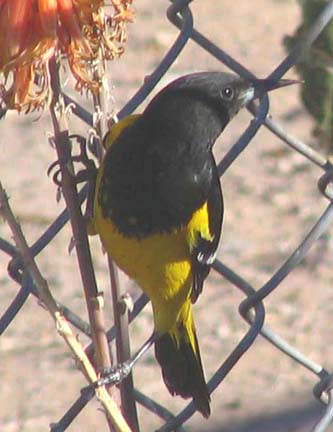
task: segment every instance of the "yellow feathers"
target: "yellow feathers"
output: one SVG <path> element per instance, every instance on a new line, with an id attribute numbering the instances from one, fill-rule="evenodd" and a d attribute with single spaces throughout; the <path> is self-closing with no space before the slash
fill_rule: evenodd
<path id="1" fill-rule="evenodd" d="M 121 132 L 134 123 L 134 121 L 138 119 L 141 116 L 138 114 L 134 114 L 136 115 L 131 115 L 126 117 L 113 125 L 109 132 L 105 135 L 103 142 L 103 145 L 106 151 L 110 148 L 113 142 L 118 138 L 121 133 Z"/>

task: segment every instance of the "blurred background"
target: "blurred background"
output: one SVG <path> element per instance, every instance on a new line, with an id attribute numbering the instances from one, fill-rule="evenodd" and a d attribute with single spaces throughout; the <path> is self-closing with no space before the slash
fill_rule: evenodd
<path id="1" fill-rule="evenodd" d="M 222 178 L 225 203 L 225 216 L 219 258 L 257 288 L 262 286 L 298 245 L 326 207 L 327 202 L 318 191 L 317 184 L 321 171 L 302 156 L 289 148 L 265 128 L 261 128 L 249 146 Z M 76 398 L 85 382 L 56 332 L 52 319 L 32 297 L 0 340 L 0 374 L 2 378 L 0 397 L 0 430 L 8 432 L 39 432 L 47 430 L 50 423 L 58 420 Z M 212 416 L 207 422 L 196 413 L 187 424 L 188 431 L 261 432 L 310 431 L 324 409 L 311 395 L 317 379 L 259 336 L 256 341 L 212 396 Z M 191 6 L 196 28 L 259 77 L 266 77 L 286 56 L 284 37 L 294 35 L 301 22 L 302 11 L 297 0 L 259 0 L 255 2 L 226 0 L 213 2 L 202 0 L 194 0 Z M 0 124 L 0 177 L 29 242 L 34 242 L 64 207 L 63 199 L 57 204 L 55 186 L 45 172 L 57 156 L 47 141 L 52 129 L 47 110 L 27 115 L 8 112 Z M 333 256 L 328 235 L 316 244 L 299 267 L 266 300 L 266 323 L 307 356 L 331 370 L 333 362 L 333 337 L 331 322 L 333 308 L 332 273 Z M 111 64 L 109 79 L 111 84 L 110 113 L 119 110 L 157 65 L 178 34 L 165 15 L 169 3 L 164 0 L 134 2 L 136 13 L 135 22 L 129 26 L 129 38 L 124 56 Z M 212 271 L 194 311 L 206 376 L 210 376 L 235 347 L 248 328 L 238 313 L 238 307 L 244 296 L 236 288 Z M 67 253 L 72 232 L 68 225 L 38 257 L 37 261 L 56 298 L 87 319 L 75 253 Z M 300 85 L 273 92 L 270 98 L 270 113 L 291 133 L 325 153 L 328 147 L 321 147 L 313 134 L 316 125 L 300 99 Z M 165 388 L 152 349 L 133 370 L 136 387 L 176 413 L 186 404 L 182 399 L 171 397 Z M 189 42 L 158 88 L 180 75 L 199 70 L 221 70 L 225 67 L 193 42 Z M 105 292 L 108 326 L 113 325 L 107 264 L 97 237 L 91 240 L 99 288 Z M 106 430 L 105 420 L 96 401 L 87 406 L 68 430 L 72 432 Z M 220 160 L 252 119 L 248 112 L 242 112 L 228 127 L 215 147 L 216 159 Z M 130 328 L 132 350 L 137 349 L 153 330 L 151 311 L 148 305 Z M 0 314 L 12 299 L 18 287 L 7 276 L 7 256 L 0 254 Z M 139 406 L 141 431 L 152 431 L 162 424 L 159 420 Z M 89 127 L 73 117 L 69 120 L 72 132 L 87 135 Z M 71 96 L 91 110 L 90 100 L 72 91 L 70 83 L 65 83 Z M 121 274 L 122 290 L 134 293 L 138 288 Z M 0 236 L 11 239 L 7 225 L 0 220 Z M 297 70 L 291 70 L 286 78 L 298 78 Z"/>

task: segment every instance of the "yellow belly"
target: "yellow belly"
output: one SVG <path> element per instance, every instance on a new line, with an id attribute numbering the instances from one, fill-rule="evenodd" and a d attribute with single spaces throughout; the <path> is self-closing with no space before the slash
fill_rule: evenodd
<path id="1" fill-rule="evenodd" d="M 152 301 L 154 312 L 156 330 L 167 331 L 166 327 L 172 326 L 177 319 L 177 310 L 189 295 L 192 284 L 192 277 L 189 246 L 186 241 L 186 229 L 184 228 L 168 235 L 158 234 L 143 239 L 127 238 L 117 231 L 110 219 L 104 219 L 101 213 L 101 209 L 97 207 L 95 211 L 94 221 L 96 230 L 99 234 L 103 245 L 106 251 L 111 254 L 117 265 L 129 276 L 135 280 Z"/>

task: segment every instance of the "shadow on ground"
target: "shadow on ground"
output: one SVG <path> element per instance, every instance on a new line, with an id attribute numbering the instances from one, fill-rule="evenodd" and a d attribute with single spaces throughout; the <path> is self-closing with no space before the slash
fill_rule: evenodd
<path id="1" fill-rule="evenodd" d="M 307 405 L 301 407 L 286 409 L 280 411 L 274 414 L 260 416 L 260 417 L 244 419 L 238 422 L 234 422 L 228 425 L 218 426 L 208 432 L 311 432 L 314 426 L 324 414 L 325 408 L 317 402 L 313 401 Z"/>

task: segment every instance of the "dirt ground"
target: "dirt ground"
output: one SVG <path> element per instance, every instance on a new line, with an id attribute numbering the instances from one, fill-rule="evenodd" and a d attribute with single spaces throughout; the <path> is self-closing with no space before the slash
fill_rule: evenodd
<path id="1" fill-rule="evenodd" d="M 263 127 L 250 145 L 222 178 L 226 210 L 219 258 L 259 289 L 298 245 L 328 204 L 317 190 L 317 180 L 322 172 L 289 148 Z M 0 340 L 0 430 L 6 432 L 40 432 L 48 430 L 49 424 L 60 419 L 85 384 L 47 313 L 31 298 Z M 324 409 L 312 396 L 312 390 L 317 378 L 282 354 L 260 336 L 249 351 L 240 361 L 212 396 L 212 414 L 208 422 L 196 414 L 187 424 L 187 431 L 260 432 L 310 431 Z M 49 165 L 55 158 L 55 151 L 46 143 L 51 130 L 50 118 L 46 112 L 27 116 L 10 113 L 0 123 L 0 177 L 10 197 L 10 202 L 20 220 L 29 243 L 36 240 L 63 208 L 63 201 L 57 203 L 55 186 L 45 173 Z M 264 77 L 274 69 L 285 56 L 281 41 L 285 35 L 293 33 L 299 22 L 300 12 L 297 0 L 216 1 L 194 0 L 192 7 L 196 28 L 260 77 Z M 265 302 L 267 312 L 266 323 L 306 355 L 331 370 L 333 361 L 333 336 L 330 325 L 333 309 L 332 274 L 332 251 L 324 240 L 314 246 L 305 260 Z M 110 77 L 114 102 L 110 101 L 110 111 L 121 107 L 152 71 L 177 35 L 177 30 L 166 20 L 165 11 L 169 2 L 142 0 L 135 3 L 137 14 L 135 22 L 129 29 L 129 41 L 125 55 L 112 65 Z M 234 348 L 247 330 L 247 326 L 238 313 L 238 306 L 244 297 L 238 290 L 213 271 L 194 312 L 204 365 L 208 378 Z M 75 253 L 67 254 L 71 230 L 67 226 L 38 257 L 38 263 L 56 298 L 86 319 L 86 313 Z M 271 114 L 291 132 L 310 144 L 312 121 L 304 111 L 298 96 L 298 87 L 276 91 L 271 97 Z M 164 386 L 151 350 L 134 370 L 135 386 L 176 413 L 185 405 L 185 401 L 170 396 Z M 191 41 L 164 79 L 161 85 L 188 71 L 225 68 Z M 96 402 L 91 402 L 69 428 L 70 432 L 87 432 L 107 430 L 104 418 Z M 107 266 L 97 238 L 91 241 L 99 288 L 106 293 L 108 325 L 112 325 Z M 249 123 L 250 115 L 244 111 L 231 123 L 216 146 L 216 156 L 219 160 Z M 17 285 L 6 276 L 7 256 L 0 254 L 0 313 L 4 311 L 17 291 Z M 132 349 L 138 347 L 150 334 L 152 327 L 151 309 L 147 307 L 131 327 Z M 146 410 L 139 408 L 142 431 L 154 431 L 162 423 Z M 71 119 L 72 131 L 86 134 L 89 127 Z M 122 276 L 122 288 L 132 292 L 137 289 L 126 277 Z M 10 239 L 9 231 L 4 222 L 0 220 L 0 236 Z M 89 106 L 89 102 L 73 94 L 76 99 Z M 295 71 L 289 71 L 288 77 L 296 77 Z"/>

